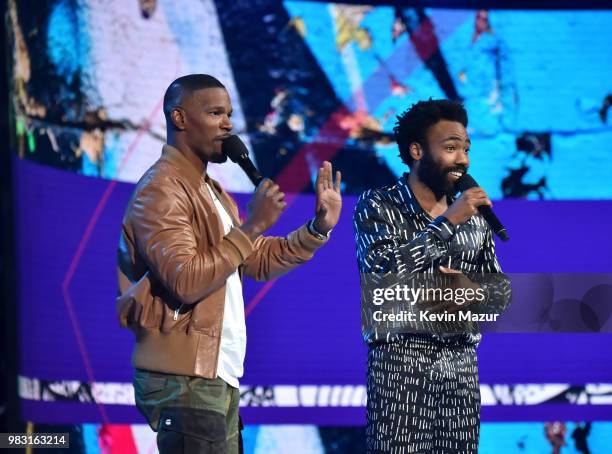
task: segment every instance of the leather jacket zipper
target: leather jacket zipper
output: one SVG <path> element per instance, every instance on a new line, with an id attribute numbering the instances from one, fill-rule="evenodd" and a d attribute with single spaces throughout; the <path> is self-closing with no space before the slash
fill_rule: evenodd
<path id="1" fill-rule="evenodd" d="M 173 319 L 174 321 L 178 320 L 179 313 L 183 305 L 182 303 L 176 310 L 175 308 Z"/>

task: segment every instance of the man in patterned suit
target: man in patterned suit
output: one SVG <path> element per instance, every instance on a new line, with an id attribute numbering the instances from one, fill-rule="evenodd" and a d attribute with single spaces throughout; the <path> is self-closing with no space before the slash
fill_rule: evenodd
<path id="1" fill-rule="evenodd" d="M 482 188 L 471 188 L 455 199 L 457 180 L 468 170 L 470 141 L 467 132 L 467 113 L 460 103 L 444 100 L 419 101 L 400 116 L 394 130 L 402 160 L 411 170 L 392 186 L 366 191 L 359 199 L 354 216 L 358 264 L 362 278 L 362 329 L 368 346 L 367 421 L 367 452 L 446 453 L 477 452 L 480 420 L 480 397 L 475 349 L 481 338 L 476 323 L 428 323 L 415 318 L 406 323 L 377 323 L 378 304 L 372 311 L 371 283 L 391 278 L 398 284 L 414 283 L 417 276 L 444 283 L 447 288 L 468 290 L 483 295 L 467 308 L 476 312 L 501 312 L 509 302 L 511 293 L 508 280 L 502 273 L 496 257 L 491 230 L 478 213 L 478 206 L 493 205 Z M 458 300 L 434 303 L 421 300 L 433 312 L 454 313 L 460 308 Z"/>

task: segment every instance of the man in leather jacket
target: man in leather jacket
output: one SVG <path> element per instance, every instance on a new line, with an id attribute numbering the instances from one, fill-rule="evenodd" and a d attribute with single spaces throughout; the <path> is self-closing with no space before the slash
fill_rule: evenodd
<path id="1" fill-rule="evenodd" d="M 167 141 L 160 158 L 141 178 L 124 216 L 118 254 L 119 295 L 117 309 L 121 324 L 134 332 L 136 339 L 133 361 L 136 404 L 154 430 L 158 431 L 157 441 L 160 452 L 236 453 L 240 451 L 239 380 L 243 373 L 246 333 L 241 281 L 244 274 L 258 280 L 272 279 L 311 259 L 316 250 L 324 244 L 338 221 L 341 209 L 340 171 L 333 182 L 331 164 L 324 161 L 317 175 L 315 217 L 309 222 L 284 238 L 261 236 L 275 223 L 286 206 L 284 195 L 276 184 L 266 178 L 257 188 L 248 206 L 247 219 L 242 223 L 235 203 L 219 184 L 207 175 L 207 163 L 223 163 L 227 158 L 222 152 L 222 142 L 231 132 L 232 105 L 226 88 L 211 75 L 193 74 L 176 79 L 165 92 L 164 106 L 167 128 Z"/>

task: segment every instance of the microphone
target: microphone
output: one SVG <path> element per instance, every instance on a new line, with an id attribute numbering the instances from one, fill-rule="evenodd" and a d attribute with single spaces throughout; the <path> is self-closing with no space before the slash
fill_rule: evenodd
<path id="1" fill-rule="evenodd" d="M 509 237 L 505 228 L 490 207 L 486 205 L 482 205 L 477 208 L 491 228 L 502 241 L 507 241 Z M 465 172 L 457 182 L 457 187 L 460 192 L 463 192 L 471 188 L 480 186 L 471 176 L 466 173 Z"/>
<path id="2" fill-rule="evenodd" d="M 254 165 L 250 159 L 248 151 L 245 145 L 237 135 L 233 135 L 222 141 L 222 152 L 234 162 L 238 164 L 246 174 L 252 183 L 257 187 L 263 179 L 263 177 Z"/>

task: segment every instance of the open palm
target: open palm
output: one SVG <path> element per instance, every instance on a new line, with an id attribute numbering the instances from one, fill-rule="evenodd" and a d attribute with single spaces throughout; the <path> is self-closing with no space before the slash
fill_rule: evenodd
<path id="1" fill-rule="evenodd" d="M 342 199 L 340 190 L 341 176 L 340 170 L 336 172 L 335 184 L 332 177 L 333 172 L 331 162 L 325 161 L 319 169 L 315 184 L 316 198 L 315 228 L 322 233 L 327 233 L 337 224 L 340 216 L 342 205 Z"/>

